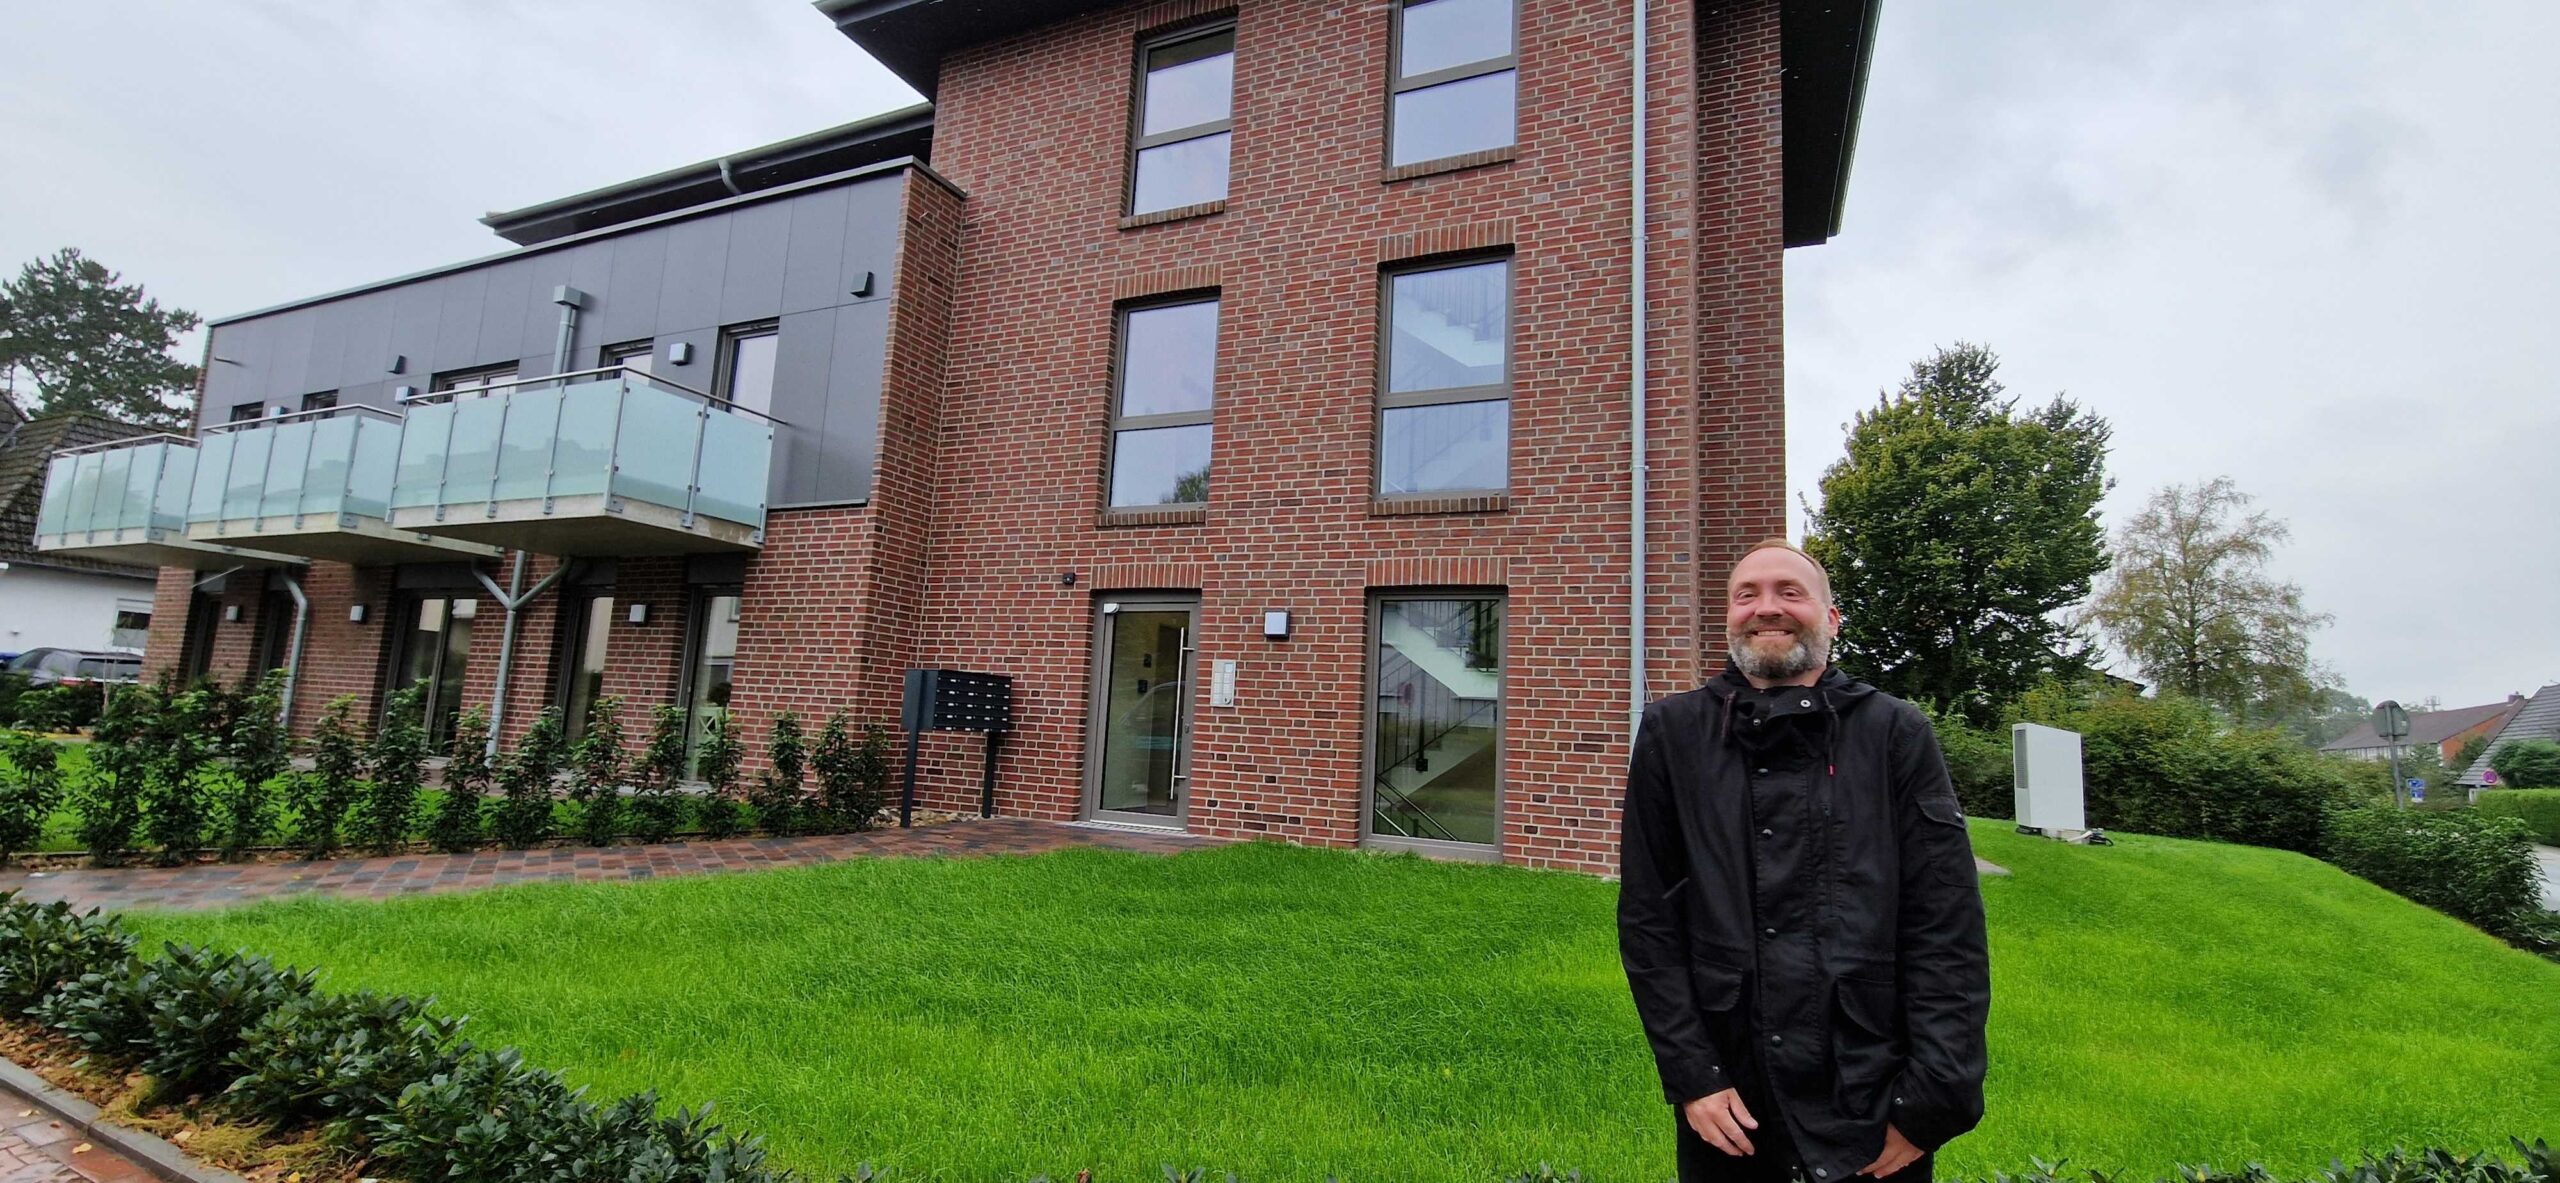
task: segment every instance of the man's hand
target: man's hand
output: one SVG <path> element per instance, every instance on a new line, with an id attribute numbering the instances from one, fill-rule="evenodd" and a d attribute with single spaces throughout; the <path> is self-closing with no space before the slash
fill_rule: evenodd
<path id="1" fill-rule="evenodd" d="M 1684 1118 L 1703 1140 L 1728 1155 L 1743 1156 L 1751 1155 L 1756 1151 L 1743 1130 L 1757 1128 L 1758 1124 L 1739 1097 L 1736 1089 L 1728 1089 L 1687 1102 L 1683 1107 Z"/>
<path id="2" fill-rule="evenodd" d="M 1861 1170 L 1859 1174 L 1879 1178 L 1894 1174 L 1918 1159 L 1922 1152 L 1888 1122 L 1884 1146 L 1879 1158 Z"/>

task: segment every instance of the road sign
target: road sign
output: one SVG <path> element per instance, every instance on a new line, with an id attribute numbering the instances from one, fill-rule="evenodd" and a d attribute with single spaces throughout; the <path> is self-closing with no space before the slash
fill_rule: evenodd
<path id="1" fill-rule="evenodd" d="M 2409 793 L 2409 800 L 2413 803 L 2423 803 L 2425 799 L 2425 792 L 2426 782 L 2419 778 L 2412 778 L 2407 782 Z"/>
<path id="2" fill-rule="evenodd" d="M 2387 742 L 2406 738 L 2409 733 L 2409 714 L 2397 701 L 2386 700 L 2374 706 L 2373 723 L 2377 736 Z"/>
<path id="3" fill-rule="evenodd" d="M 2484 769 L 2482 773 L 2483 783 L 2489 786 L 2496 786 L 2499 782 L 2499 777 L 2494 768 Z"/>
<path id="4" fill-rule="evenodd" d="M 2407 788 L 2413 792 L 2422 792 L 2427 786 L 2426 780 L 2422 778 L 2412 777 L 2405 782 Z"/>

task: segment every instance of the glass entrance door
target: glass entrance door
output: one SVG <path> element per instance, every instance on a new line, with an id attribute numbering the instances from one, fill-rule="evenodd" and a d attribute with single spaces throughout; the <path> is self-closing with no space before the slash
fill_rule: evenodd
<path id="1" fill-rule="evenodd" d="M 1092 735 L 1088 763 L 1087 813 L 1094 819 L 1182 825 L 1189 796 L 1191 710 L 1195 692 L 1193 639 L 1196 635 L 1197 600 L 1119 598 L 1101 603 L 1095 655 Z"/>
<path id="2" fill-rule="evenodd" d="M 459 714 L 477 599 L 436 597 L 411 600 L 402 617 L 392 692 L 416 685 L 425 687 L 422 706 L 431 750 L 441 753 L 450 742 Z"/>

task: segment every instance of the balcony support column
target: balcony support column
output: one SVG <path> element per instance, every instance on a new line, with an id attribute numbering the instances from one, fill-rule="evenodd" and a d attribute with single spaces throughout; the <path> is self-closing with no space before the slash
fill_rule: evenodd
<path id="1" fill-rule="evenodd" d="M 280 698 L 280 724 L 289 729 L 307 635 L 311 609 L 310 602 L 298 576 L 289 570 L 279 570 L 278 575 L 295 606 L 295 615 L 285 670 L 286 675 Z"/>
<path id="2" fill-rule="evenodd" d="M 488 574 L 474 566 L 473 574 L 505 609 L 486 750 L 492 760 L 496 759 L 511 678 L 513 653 L 519 626 L 521 608 L 540 596 L 570 570 L 573 560 L 565 560 L 528 590 L 524 586 L 528 555 L 519 549 L 514 555 L 508 588 L 502 591 Z"/>

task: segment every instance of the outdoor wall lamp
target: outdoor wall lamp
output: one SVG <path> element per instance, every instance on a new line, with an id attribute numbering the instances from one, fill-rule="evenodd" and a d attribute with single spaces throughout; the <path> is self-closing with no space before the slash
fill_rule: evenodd
<path id="1" fill-rule="evenodd" d="M 870 297 L 874 291 L 874 272 L 865 270 L 858 285 L 851 289 L 851 295 L 858 297 Z"/>
<path id="2" fill-rule="evenodd" d="M 690 342 L 676 342 L 669 345 L 668 350 L 668 358 L 671 364 L 678 365 L 689 365 L 693 354 L 693 348 Z"/>
<path id="3" fill-rule="evenodd" d="M 1272 640 L 1286 640 L 1290 634 L 1290 612 L 1283 610 L 1264 612 L 1263 634 L 1266 638 Z"/>
<path id="4" fill-rule="evenodd" d="M 1077 573 L 1073 571 L 1067 571 L 1059 573 L 1058 580 L 1061 587 L 1072 587 L 1076 584 L 1078 577 Z"/>
<path id="5" fill-rule="evenodd" d="M 388 374 L 403 374 L 406 370 L 406 355 L 394 355 L 387 369 Z"/>
<path id="6" fill-rule="evenodd" d="M 238 623 L 241 618 L 241 607 L 236 604 L 226 604 L 223 610 L 223 621 L 227 623 Z"/>
<path id="7" fill-rule="evenodd" d="M 348 620 L 352 623 L 363 623 L 367 615 L 367 605 L 360 603 L 350 605 L 348 612 Z"/>
<path id="8" fill-rule="evenodd" d="M 638 625 L 646 624 L 649 616 L 649 606 L 645 603 L 633 603 L 628 606 L 626 619 L 629 624 Z"/>

